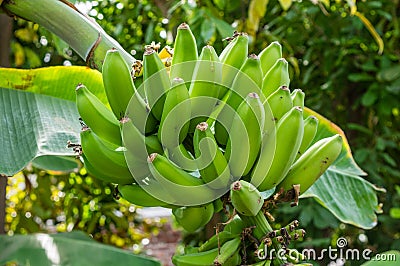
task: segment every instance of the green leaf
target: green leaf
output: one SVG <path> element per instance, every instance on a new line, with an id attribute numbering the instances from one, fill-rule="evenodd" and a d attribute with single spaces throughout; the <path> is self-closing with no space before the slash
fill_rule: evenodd
<path id="1" fill-rule="evenodd" d="M 383 81 L 390 82 L 395 80 L 399 78 L 400 76 L 400 65 L 396 65 L 385 69 L 382 69 L 382 70 L 378 72 L 376 77 L 378 80 L 379 81 Z"/>
<path id="2" fill-rule="evenodd" d="M 201 25 L 201 36 L 205 42 L 211 41 L 210 40 L 213 36 L 215 32 L 215 24 L 209 19 L 204 19 Z"/>
<path id="3" fill-rule="evenodd" d="M 394 207 L 392 208 L 391 208 L 389 212 L 391 217 L 395 219 L 400 219 L 400 208 Z"/>
<path id="4" fill-rule="evenodd" d="M 374 77 L 367 73 L 352 73 L 348 75 L 348 79 L 353 82 L 370 81 L 374 80 Z"/>
<path id="5" fill-rule="evenodd" d="M 341 134 L 343 139 L 343 148 L 341 153 L 338 158 L 318 180 L 313 186 L 302 195 L 302 197 L 312 197 L 333 214 L 342 222 L 354 225 L 361 228 L 368 229 L 373 228 L 377 223 L 377 218 L 376 213 L 380 212 L 377 195 L 377 191 L 385 192 L 378 188 L 361 177 L 367 175 L 355 162 L 352 156 L 349 144 L 342 130 L 327 119 L 312 110 L 305 108 L 305 116 L 314 115 L 319 119 L 319 127 L 314 142 L 325 137 L 331 136 L 335 134 Z"/>
<path id="6" fill-rule="evenodd" d="M 234 29 L 231 25 L 224 21 L 215 17 L 210 14 L 210 18 L 214 23 L 215 25 L 217 30 L 222 37 L 229 37 L 233 35 Z"/>
<path id="7" fill-rule="evenodd" d="M 86 67 L 76 66 L 57 66 L 55 67 L 50 67 L 26 70 L 7 68 L 0 68 L 0 87 L 27 91 L 52 96 L 66 100 L 75 101 L 75 87 L 80 83 L 84 84 L 92 92 L 103 102 L 107 104 L 107 100 L 103 85 L 101 72 Z"/>
<path id="8" fill-rule="evenodd" d="M 151 258 L 135 255 L 130 252 L 110 246 L 98 243 L 90 239 L 83 233 L 72 232 L 72 233 L 55 234 L 53 235 L 40 233 L 29 235 L 16 235 L 12 236 L 0 235 L 0 248 L 1 252 L 0 265 L 6 265 L 11 262 L 18 265 L 93 265 L 101 266 L 116 265 L 130 265 L 157 266 L 161 265 L 159 261 Z"/>
<path id="9" fill-rule="evenodd" d="M 361 99 L 361 103 L 365 106 L 371 106 L 375 103 L 378 98 L 378 97 L 377 93 L 373 90 L 369 89 L 365 94 L 364 93 Z"/>
<path id="10" fill-rule="evenodd" d="M 2 156 L 0 156 L 0 173 L 9 176 L 13 175 L 22 169 L 31 161 L 37 157 L 49 155 L 56 156 L 73 156 L 74 152 L 66 147 L 67 141 L 75 142 L 79 142 L 80 125 L 78 119 L 79 115 L 74 102 L 43 95 L 36 94 L 29 92 L 0 88 L 0 121 L 0 147 L 2 147 Z M 56 157 L 52 158 L 53 170 L 57 170 L 57 165 L 60 164 L 60 169 L 65 169 L 65 159 L 59 162 Z"/>

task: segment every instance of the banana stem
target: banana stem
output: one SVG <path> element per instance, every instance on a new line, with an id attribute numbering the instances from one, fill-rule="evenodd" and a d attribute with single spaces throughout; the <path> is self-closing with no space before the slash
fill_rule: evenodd
<path id="1" fill-rule="evenodd" d="M 244 223 L 245 227 L 249 227 L 256 226 L 253 230 L 253 236 L 257 238 L 259 240 L 266 236 L 269 233 L 273 231 L 272 227 L 271 227 L 266 218 L 262 210 L 260 210 L 257 214 L 256 216 L 247 216 L 239 214 L 240 217 Z M 282 246 L 278 243 L 276 241 L 272 241 L 272 247 L 275 251 L 277 255 L 274 259 L 274 264 L 281 265 L 285 263 L 283 259 L 278 256 L 278 251 L 282 250 Z"/>
<path id="2" fill-rule="evenodd" d="M 112 48 L 117 48 L 130 66 L 136 60 L 121 47 L 119 43 L 108 35 L 95 21 L 79 11 L 74 5 L 65 0 L 4 0 L 1 4 L 2 9 L 11 16 L 16 16 L 39 24 L 58 36 L 71 46 L 74 51 L 92 67 L 101 70 L 103 60 L 107 51 Z"/>

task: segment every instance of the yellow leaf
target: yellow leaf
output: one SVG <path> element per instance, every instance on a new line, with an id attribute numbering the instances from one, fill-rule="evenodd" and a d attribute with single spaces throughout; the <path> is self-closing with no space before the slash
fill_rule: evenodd
<path id="1" fill-rule="evenodd" d="M 369 20 L 361 13 L 357 11 L 353 14 L 356 16 L 361 20 L 364 25 L 368 30 L 373 37 L 377 43 L 379 48 L 378 53 L 381 55 L 384 49 L 384 43 L 382 39 L 373 26 Z"/>
<path id="2" fill-rule="evenodd" d="M 252 0 L 250 3 L 248 11 L 247 28 L 247 30 L 250 35 L 253 35 L 258 31 L 260 18 L 264 17 L 264 16 L 266 12 L 266 8 L 269 1 L 267 0 Z"/>
<path id="3" fill-rule="evenodd" d="M 293 1 L 291 0 L 279 0 L 279 2 L 283 10 L 285 10 L 285 11 L 289 9 L 292 4 Z"/>
<path id="4" fill-rule="evenodd" d="M 355 15 L 355 14 L 357 10 L 356 4 L 356 0 L 347 0 L 347 2 L 350 8 L 350 13 L 351 15 Z"/>

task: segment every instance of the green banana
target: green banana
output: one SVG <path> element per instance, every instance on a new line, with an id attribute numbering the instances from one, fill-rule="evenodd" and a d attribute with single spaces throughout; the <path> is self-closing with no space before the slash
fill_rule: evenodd
<path id="1" fill-rule="evenodd" d="M 106 182 L 110 182 L 116 184 L 122 184 L 130 182 L 134 182 L 131 176 L 127 176 L 111 175 L 106 173 L 99 170 L 91 164 L 84 154 L 82 154 L 82 156 L 85 168 L 88 173 L 96 178 Z"/>
<path id="2" fill-rule="evenodd" d="M 301 144 L 297 155 L 296 158 L 297 159 L 305 152 L 312 142 L 317 132 L 318 128 L 319 121 L 316 117 L 311 115 L 307 117 L 304 121 L 304 132 Z"/>
<path id="3" fill-rule="evenodd" d="M 292 188 L 292 185 L 300 184 L 300 194 L 304 193 L 325 171 L 337 158 L 341 153 L 343 141 L 341 135 L 337 134 L 336 135 L 322 139 L 313 144 L 292 166 L 284 179 L 278 186 L 278 188 L 283 188 L 284 190 L 288 190 Z"/>
<path id="4" fill-rule="evenodd" d="M 170 71 L 170 79 L 181 78 L 186 82 L 190 82 L 192 78 L 193 72 L 198 58 L 198 54 L 196 41 L 194 36 L 190 29 L 189 24 L 183 23 L 178 26 L 177 33 L 174 44 L 174 49 Z"/>
<path id="5" fill-rule="evenodd" d="M 219 251 L 218 247 L 214 249 L 202 252 L 194 253 L 179 255 L 175 255 L 172 257 L 172 261 L 175 266 L 204 266 L 213 265 L 214 261 L 214 259 L 218 256 L 219 252 Z"/>
<path id="6" fill-rule="evenodd" d="M 277 41 L 273 41 L 275 42 L 272 42 L 265 48 L 260 52 L 258 56 L 259 56 L 261 63 L 262 70 L 264 75 L 267 73 L 279 58 L 282 58 L 282 46 Z"/>
<path id="7" fill-rule="evenodd" d="M 120 146 L 121 144 L 121 138 L 119 126 L 119 122 L 118 121 L 111 110 L 106 107 L 100 100 L 83 85 L 79 84 L 76 88 L 76 103 L 78 111 L 81 117 L 87 126 L 91 128 L 98 136 L 105 140 Z"/>
<path id="8" fill-rule="evenodd" d="M 178 166 L 186 171 L 188 171 L 192 172 L 197 171 L 197 165 L 195 160 L 193 156 L 186 148 L 183 143 L 178 146 L 172 149 L 168 149 L 167 151 L 167 155 L 168 159 L 169 159 Z"/>
<path id="9" fill-rule="evenodd" d="M 272 111 L 267 100 L 263 103 L 265 115 L 265 120 L 264 127 L 262 131 L 262 137 L 259 157 L 257 159 L 254 165 L 250 175 L 251 179 L 250 181 L 254 186 L 258 187 L 262 182 L 271 165 L 274 158 L 276 142 L 276 122 Z"/>
<path id="10" fill-rule="evenodd" d="M 159 154 L 153 153 L 148 158 L 148 163 L 153 177 L 168 191 L 175 191 L 173 196 L 180 206 L 194 206 L 208 203 L 217 198 L 218 191 L 212 190 L 207 186 L 204 183 L 201 179 L 191 175 L 178 167 L 165 157 Z M 162 195 L 158 196 L 162 198 Z"/>
<path id="11" fill-rule="evenodd" d="M 292 103 L 293 101 L 293 106 L 300 106 L 303 110 L 304 106 L 305 94 L 301 89 L 296 89 L 291 93 Z"/>
<path id="12" fill-rule="evenodd" d="M 244 226 L 243 222 L 239 216 L 237 215 L 235 215 L 231 221 L 227 224 L 225 226 L 223 230 L 224 232 L 228 232 L 234 235 L 238 235 L 241 234 L 244 228 Z"/>
<path id="13" fill-rule="evenodd" d="M 146 103 L 144 99 L 143 99 L 137 91 L 132 97 L 127 107 L 126 112 L 126 116 L 131 119 L 133 124 L 137 127 L 142 134 L 152 134 L 157 128 L 158 122 L 150 111 L 150 107 Z"/>
<path id="14" fill-rule="evenodd" d="M 294 106 L 292 104 L 292 99 L 290 94 L 290 90 L 285 86 L 282 86 L 269 96 L 267 100 L 270 107 L 274 116 L 274 120 L 277 121 Z"/>
<path id="15" fill-rule="evenodd" d="M 178 146 L 183 141 L 187 134 L 189 129 L 189 125 L 191 110 L 189 95 L 185 85 L 183 79 L 179 78 L 175 78 L 172 82 L 172 87 L 167 93 L 162 115 L 158 131 L 158 136 L 163 146 L 169 149 L 172 149 Z"/>
<path id="16" fill-rule="evenodd" d="M 261 176 L 252 176 L 257 180 L 263 179 L 261 183 L 257 188 L 261 191 L 271 189 L 281 182 L 289 170 L 295 159 L 302 140 L 304 130 L 303 121 L 303 113 L 301 107 L 294 107 L 278 121 L 276 132 L 276 146 L 273 159 L 269 169 L 265 168 L 265 172 L 260 171 L 256 174 L 261 174 Z M 266 175 L 263 178 L 262 176 L 266 171 Z"/>
<path id="17" fill-rule="evenodd" d="M 249 93 L 254 92 L 263 97 L 261 92 L 262 76 L 262 72 L 261 68 L 260 61 L 256 55 L 252 54 L 245 61 L 234 79 L 230 90 L 231 90 L 230 96 L 227 101 L 228 106 L 225 106 L 220 113 L 217 121 L 215 124 L 215 128 L 217 141 L 225 146 L 229 138 L 228 134 L 228 130 L 231 126 L 233 118 L 233 111 L 231 110 L 236 110 L 246 97 Z M 261 99 L 262 103 L 265 99 Z"/>
<path id="18" fill-rule="evenodd" d="M 242 242 L 240 236 L 238 236 L 233 239 L 228 241 L 223 244 L 220 250 L 219 254 L 215 259 L 213 264 L 217 266 L 226 265 L 228 260 L 236 254 L 238 254 L 238 251 Z M 234 260 L 237 260 L 236 256 Z M 239 259 L 240 261 L 240 257 L 239 255 Z"/>
<path id="19" fill-rule="evenodd" d="M 228 90 L 231 86 L 234 78 L 245 61 L 248 55 L 248 47 L 249 39 L 247 33 L 241 33 L 235 32 L 229 43 L 220 54 L 219 58 L 222 64 L 222 78 L 221 82 L 224 87 L 220 89 L 219 95 L 218 99 L 222 99 Z"/>
<path id="20" fill-rule="evenodd" d="M 165 95 L 166 91 L 170 88 L 171 83 L 166 69 L 163 63 L 158 55 L 155 50 L 151 49 L 147 49 L 144 53 L 143 58 L 143 77 L 144 79 L 143 86 L 146 97 L 152 113 L 155 118 L 160 121 L 163 112 L 163 108 L 166 96 Z"/>
<path id="21" fill-rule="evenodd" d="M 144 189 L 140 186 L 136 184 L 130 184 L 126 185 L 120 185 L 118 186 L 118 190 L 122 197 L 129 202 L 136 205 L 144 207 L 155 207 L 159 206 L 163 207 L 170 208 L 176 207 L 156 198 L 150 194 Z"/>
<path id="22" fill-rule="evenodd" d="M 209 204 L 201 206 L 194 206 L 182 207 L 171 210 L 173 215 L 177 221 L 186 231 L 190 232 L 194 232 L 196 231 L 208 223 L 211 219 L 214 213 L 213 203 L 209 203 Z"/>
<path id="23" fill-rule="evenodd" d="M 129 118 L 121 119 L 120 123 L 122 139 L 123 144 L 125 149 L 124 153 L 127 164 L 137 183 L 143 184 L 140 181 L 148 178 L 151 174 L 147 162 L 148 153 L 152 150 L 152 146 L 157 147 L 154 143 L 150 146 L 146 146 L 146 137 L 142 134 Z M 147 142 L 155 142 L 149 139 Z"/>
<path id="24" fill-rule="evenodd" d="M 197 125 L 194 135 L 193 142 L 196 160 L 197 164 L 201 177 L 210 187 L 218 189 L 223 188 L 228 188 L 230 181 L 230 172 L 229 167 L 227 161 L 222 152 L 218 147 L 213 134 L 211 130 L 206 122 L 202 122 Z"/>
<path id="25" fill-rule="evenodd" d="M 283 86 L 289 87 L 290 81 L 289 73 L 288 68 L 288 63 L 284 58 L 280 58 L 276 62 L 271 68 L 265 75 L 263 79 L 262 87 L 262 91 L 265 97 L 267 98 L 280 87 Z"/>
<path id="26" fill-rule="evenodd" d="M 158 135 L 151 135 L 145 137 L 145 143 L 147 150 L 147 154 L 156 153 L 163 154 L 164 152 L 164 151 L 160 142 L 157 136 Z"/>
<path id="27" fill-rule="evenodd" d="M 263 205 L 264 201 L 259 191 L 252 184 L 247 182 L 243 180 L 239 180 L 232 183 L 230 191 L 230 198 L 233 206 L 237 211 L 240 215 L 249 216 L 256 216 L 261 209 Z"/>
<path id="28" fill-rule="evenodd" d="M 102 69 L 102 74 L 104 86 L 109 103 L 113 112 L 118 120 L 125 116 L 126 109 L 128 105 L 131 98 L 135 92 L 135 89 L 131 72 L 129 67 L 122 56 L 118 50 L 113 48 L 107 51 L 104 61 Z"/>
<path id="29" fill-rule="evenodd" d="M 217 248 L 221 246 L 228 241 L 233 239 L 238 236 L 241 236 L 238 234 L 233 234 L 229 232 L 225 231 L 223 231 L 216 234 L 211 237 L 199 247 L 198 251 L 200 252 L 207 251 L 212 249 Z"/>
<path id="30" fill-rule="evenodd" d="M 117 176 L 121 179 L 119 184 L 129 184 L 134 182 L 133 176 L 132 176 L 126 163 L 123 151 L 118 151 L 118 146 L 101 140 L 100 137 L 96 136 L 94 132 L 85 126 L 80 133 L 82 150 L 83 153 L 90 165 L 94 168 L 99 172 L 107 176 Z"/>
<path id="31" fill-rule="evenodd" d="M 189 93 L 191 101 L 191 111 L 190 132 L 193 132 L 198 123 L 206 121 L 207 118 L 211 113 L 217 103 L 222 75 L 222 66 L 216 53 L 212 46 L 206 45 L 203 48 L 194 70 L 192 82 L 189 89 Z"/>
<path id="32" fill-rule="evenodd" d="M 234 79 L 231 87 L 233 92 L 227 102 L 232 108 L 236 110 L 237 108 L 247 95 L 252 92 L 255 92 L 260 95 L 263 77 L 260 59 L 254 54 L 250 54 L 247 58 L 240 69 L 240 70 Z"/>
<path id="33" fill-rule="evenodd" d="M 233 120 L 229 135 L 229 139 L 227 145 L 225 153 L 225 158 L 227 158 L 231 174 L 235 178 L 237 178 L 245 175 L 250 172 L 258 156 L 260 150 L 262 137 L 262 129 L 264 128 L 265 116 L 264 107 L 256 93 L 250 93 L 239 106 L 236 114 Z"/>

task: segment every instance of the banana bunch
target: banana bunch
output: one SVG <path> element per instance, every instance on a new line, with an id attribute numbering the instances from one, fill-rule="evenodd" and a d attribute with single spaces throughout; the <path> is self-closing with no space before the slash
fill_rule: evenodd
<path id="1" fill-rule="evenodd" d="M 227 38 L 228 44 L 219 55 L 211 45 L 204 46 L 199 54 L 194 36 L 187 24 L 183 23 L 178 27 L 173 49 L 167 46 L 158 53 L 159 46 L 147 45 L 140 64 L 135 64 L 135 69 L 127 64 L 117 49 L 110 49 L 105 56 L 102 73 L 108 104 L 104 104 L 87 88 L 81 84 L 76 87 L 76 102 L 82 124 L 80 156 L 87 171 L 99 179 L 116 184 L 120 195 L 132 203 L 142 206 L 159 206 L 170 208 L 177 221 L 188 231 L 194 232 L 209 222 L 215 212 L 222 211 L 217 206 L 225 195 L 230 195 L 230 203 L 239 215 L 241 230 L 232 232 L 224 230 L 198 248 L 198 252 L 174 256 L 175 265 L 236 265 L 241 263 L 243 252 L 242 242 L 247 240 L 242 234 L 243 226 L 256 226 L 253 234 L 258 241 L 272 229 L 267 226 L 262 211 L 264 200 L 259 192 L 272 189 L 288 191 L 300 186 L 299 194 L 304 193 L 338 157 L 342 149 L 342 137 L 338 135 L 318 139 L 318 118 L 304 115 L 305 93 L 299 89 L 290 90 L 290 81 L 287 61 L 283 58 L 281 44 L 273 42 L 258 54 L 248 54 L 248 34 L 235 32 L 232 37 Z M 134 72 L 143 73 L 141 80 L 137 81 Z"/>

